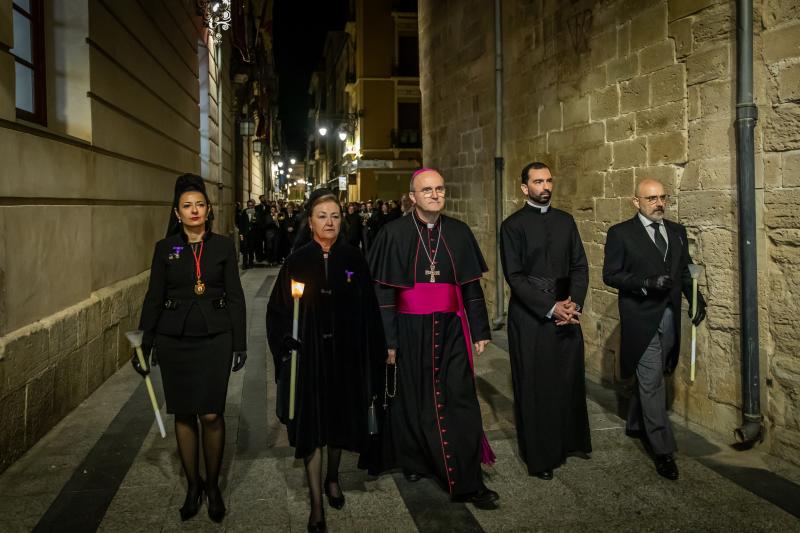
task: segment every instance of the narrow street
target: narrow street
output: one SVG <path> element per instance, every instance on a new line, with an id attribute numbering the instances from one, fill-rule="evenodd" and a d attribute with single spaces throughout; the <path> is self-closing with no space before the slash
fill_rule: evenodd
<path id="1" fill-rule="evenodd" d="M 682 478 L 674 483 L 658 477 L 640 444 L 624 436 L 623 422 L 614 412 L 615 394 L 596 385 L 589 385 L 589 408 L 594 451 L 590 460 L 571 458 L 550 483 L 528 476 L 516 453 L 509 371 L 503 331 L 477 364 L 478 386 L 486 429 L 499 460 L 487 472 L 487 484 L 501 494 L 501 510 L 481 512 L 469 505 L 454 504 L 428 479 L 410 485 L 399 473 L 372 479 L 356 469 L 353 455 L 344 455 L 341 478 L 348 502 L 342 511 L 326 508 L 329 530 L 345 532 L 438 531 L 800 531 L 800 497 L 797 471 L 759 452 L 731 452 L 728 445 L 707 440 L 675 421 L 680 450 L 677 458 Z M 265 342 L 265 311 L 276 268 L 256 268 L 243 272 L 242 280 L 248 298 L 249 358 L 243 371 L 231 375 L 226 416 L 228 434 L 222 484 L 229 513 L 220 526 L 209 521 L 203 508 L 198 516 L 182 524 L 177 511 L 185 493 L 170 418 L 166 413 L 167 439 L 160 439 L 140 377 L 127 366 L 123 367 L 0 476 L 0 531 L 7 533 L 34 531 L 82 532 L 175 531 L 305 531 L 308 514 L 307 492 L 301 460 L 295 460 L 284 430 L 274 415 L 273 368 Z M 156 392 L 163 398 L 156 371 Z"/>

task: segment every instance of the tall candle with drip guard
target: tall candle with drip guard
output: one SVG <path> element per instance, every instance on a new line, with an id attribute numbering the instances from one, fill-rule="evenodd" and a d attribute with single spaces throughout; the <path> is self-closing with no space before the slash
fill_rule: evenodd
<path id="1" fill-rule="evenodd" d="M 291 282 L 291 293 L 294 301 L 293 314 L 292 338 L 298 339 L 299 329 L 299 303 L 304 291 L 304 284 L 293 280 Z M 289 404 L 289 419 L 293 420 L 295 416 L 296 378 L 297 380 L 297 350 L 293 349 L 291 352 L 290 391 Z"/>
<path id="2" fill-rule="evenodd" d="M 702 266 L 694 264 L 689 264 L 688 266 L 692 281 L 692 290 L 691 313 L 692 320 L 694 320 L 697 312 L 698 279 L 702 272 L 703 268 Z M 696 334 L 697 326 L 692 322 L 691 347 L 691 355 L 690 378 L 691 383 L 695 381 L 696 371 Z"/>

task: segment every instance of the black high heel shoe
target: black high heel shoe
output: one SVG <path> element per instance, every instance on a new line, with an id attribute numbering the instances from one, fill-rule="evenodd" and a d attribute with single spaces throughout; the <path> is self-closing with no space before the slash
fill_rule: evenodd
<path id="1" fill-rule="evenodd" d="M 186 521 L 192 518 L 198 513 L 202 503 L 202 498 L 204 491 L 204 484 L 202 479 L 195 485 L 189 485 L 183 506 L 179 509 L 181 520 Z"/>
<path id="2" fill-rule="evenodd" d="M 224 519 L 226 512 L 226 508 L 223 501 L 219 487 L 216 487 L 216 489 L 212 491 L 206 490 L 206 493 L 208 501 L 208 515 L 211 520 L 216 523 L 220 523 Z"/>
<path id="3" fill-rule="evenodd" d="M 323 505 L 322 512 L 322 519 L 317 522 L 311 522 L 309 516 L 309 521 L 307 525 L 307 531 L 310 533 L 322 533 L 327 532 L 325 518 L 324 507 Z"/>
<path id="4" fill-rule="evenodd" d="M 338 483 L 338 481 L 330 481 L 326 478 L 324 485 L 324 489 L 330 506 L 340 511 L 344 507 L 345 501 L 345 497 L 343 491 L 341 491 L 341 485 L 340 487 L 341 495 L 337 497 L 332 496 L 331 492 L 329 487 L 331 483 Z"/>

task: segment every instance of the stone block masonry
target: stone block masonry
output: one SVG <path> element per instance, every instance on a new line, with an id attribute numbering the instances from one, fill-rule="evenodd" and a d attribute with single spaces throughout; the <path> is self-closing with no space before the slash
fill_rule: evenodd
<path id="1" fill-rule="evenodd" d="M 692 255 L 707 268 L 700 284 L 709 304 L 709 317 L 699 330 L 697 382 L 688 382 L 688 357 L 683 357 L 673 381 L 673 410 L 689 421 L 712 429 L 731 441 L 741 402 L 739 362 L 739 295 L 735 134 L 735 3 L 728 0 L 625 0 L 554 2 L 511 0 L 503 2 L 504 94 L 503 152 L 506 162 L 503 205 L 505 217 L 521 205 L 518 172 L 530 160 L 549 162 L 556 175 L 554 205 L 571 212 L 578 222 L 590 261 L 590 289 L 583 315 L 588 377 L 597 381 L 618 381 L 618 327 L 615 292 L 602 284 L 600 273 L 606 231 L 611 225 L 634 215 L 631 199 L 636 182 L 648 177 L 662 180 L 673 198 L 667 216 L 687 226 Z M 756 98 L 760 116 L 756 133 L 756 159 L 763 410 L 767 432 L 767 449 L 800 465 L 800 323 L 792 295 L 800 294 L 800 217 L 796 215 L 800 183 L 800 13 L 795 2 L 756 0 L 755 68 Z M 496 246 L 493 205 L 494 103 L 493 13 L 491 3 L 424 0 L 420 2 L 421 79 L 426 163 L 438 166 L 457 187 L 448 199 L 451 212 L 470 221 L 492 268 Z M 468 40 L 462 28 L 480 28 L 482 51 L 453 69 L 460 45 Z M 470 145 L 462 158 L 461 134 L 474 128 L 476 118 L 484 142 Z M 480 109 L 454 109 L 451 102 L 479 98 Z M 492 272 L 484 286 L 489 302 L 495 297 Z"/>
<path id="2" fill-rule="evenodd" d="M 44 319 L 14 331 L 0 339 L 0 420 L 0 471 L 4 470 L 42 437 L 52 427 L 86 398 L 122 365 L 129 361 L 130 349 L 124 334 L 137 328 L 140 309 L 149 277 L 147 272 L 96 291 L 89 298 Z"/>

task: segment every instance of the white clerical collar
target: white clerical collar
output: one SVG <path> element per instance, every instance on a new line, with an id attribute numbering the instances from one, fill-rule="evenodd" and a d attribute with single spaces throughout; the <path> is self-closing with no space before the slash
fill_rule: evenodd
<path id="1" fill-rule="evenodd" d="M 441 218 L 437 216 L 437 218 L 434 223 L 430 223 L 424 220 L 420 217 L 418 213 L 415 212 L 414 215 L 416 220 L 421 224 L 423 224 L 430 230 L 435 228 L 440 219 Z"/>
<path id="2" fill-rule="evenodd" d="M 549 201 L 547 204 L 539 204 L 530 199 L 526 199 L 527 204 L 540 210 L 541 213 L 543 214 L 547 212 L 550 208 L 551 204 Z"/>

